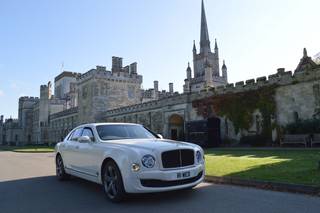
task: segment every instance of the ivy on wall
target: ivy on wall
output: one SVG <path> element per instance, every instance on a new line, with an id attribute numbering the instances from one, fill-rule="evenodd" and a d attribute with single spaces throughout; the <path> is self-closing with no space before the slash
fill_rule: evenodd
<path id="1" fill-rule="evenodd" d="M 245 92 L 237 93 L 229 93 L 200 100 L 194 102 L 193 105 L 197 110 L 199 115 L 200 114 L 205 118 L 209 117 L 212 113 L 217 115 L 221 117 L 225 117 L 232 121 L 237 134 L 242 128 L 248 130 L 251 126 L 253 122 L 253 114 L 255 110 L 259 110 L 262 115 L 263 119 L 262 130 L 262 134 L 266 136 L 270 136 L 272 128 L 271 125 L 271 119 L 273 115 L 274 117 L 276 106 L 274 98 L 276 86 L 269 86 L 254 90 L 250 90 Z"/>

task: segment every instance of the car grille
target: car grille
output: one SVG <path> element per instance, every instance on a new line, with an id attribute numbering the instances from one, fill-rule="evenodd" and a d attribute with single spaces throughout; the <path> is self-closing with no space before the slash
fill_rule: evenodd
<path id="1" fill-rule="evenodd" d="M 147 187 L 159 187 L 157 188 L 164 187 L 169 187 L 183 185 L 190 184 L 199 180 L 200 180 L 203 174 L 202 170 L 198 175 L 192 178 L 182 180 L 166 181 L 161 180 L 147 179 L 141 179 L 140 181 L 142 185 L 142 186 Z"/>
<path id="2" fill-rule="evenodd" d="M 163 168 L 175 168 L 189 166 L 194 164 L 194 150 L 186 149 L 182 149 L 178 150 L 168 151 L 162 153 L 162 162 Z"/>

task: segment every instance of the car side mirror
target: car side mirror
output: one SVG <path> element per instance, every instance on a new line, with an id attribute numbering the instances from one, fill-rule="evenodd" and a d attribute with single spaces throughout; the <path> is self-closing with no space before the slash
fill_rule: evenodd
<path id="1" fill-rule="evenodd" d="M 157 135 L 159 139 L 163 139 L 163 136 L 161 134 L 157 134 Z"/>
<path id="2" fill-rule="evenodd" d="M 79 136 L 78 142 L 82 143 L 86 143 L 91 142 L 91 140 L 89 136 L 81 136 L 80 138 Z"/>

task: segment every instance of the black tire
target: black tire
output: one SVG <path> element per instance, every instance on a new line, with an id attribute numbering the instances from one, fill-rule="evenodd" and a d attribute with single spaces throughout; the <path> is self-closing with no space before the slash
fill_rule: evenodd
<path id="1" fill-rule="evenodd" d="M 114 161 L 109 161 L 104 165 L 103 170 L 102 176 L 103 188 L 105 193 L 109 200 L 113 202 L 118 202 L 122 201 L 125 197 L 126 193 L 124 189 L 122 177 L 120 171 L 118 167 Z"/>
<path id="2" fill-rule="evenodd" d="M 68 175 L 65 171 L 63 160 L 60 154 L 58 154 L 56 158 L 56 177 L 61 181 L 69 179 L 70 175 Z"/>

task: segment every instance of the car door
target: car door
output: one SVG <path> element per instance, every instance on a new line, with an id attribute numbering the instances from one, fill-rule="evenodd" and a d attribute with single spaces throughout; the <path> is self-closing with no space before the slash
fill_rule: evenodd
<path id="1" fill-rule="evenodd" d="M 79 171 L 79 156 L 78 154 L 80 142 L 79 144 L 78 140 L 82 134 L 83 128 L 76 128 L 67 142 L 68 143 L 67 146 L 66 152 L 65 154 L 67 162 L 67 168 L 77 171 Z"/>
<path id="2" fill-rule="evenodd" d="M 73 130 L 64 141 L 60 146 L 60 151 L 62 155 L 64 164 L 66 168 L 70 168 L 71 167 L 70 164 L 70 150 L 71 146 L 69 145 L 71 145 L 70 141 L 75 131 Z"/>
<path id="3" fill-rule="evenodd" d="M 97 178 L 99 174 L 99 160 L 101 155 L 101 151 L 97 146 L 97 141 L 95 136 L 91 127 L 85 127 L 82 132 L 82 136 L 87 136 L 92 140 L 89 142 L 83 142 L 79 144 L 78 155 L 79 155 L 78 160 L 79 158 L 79 168 L 82 170 L 80 171 L 91 177 Z"/>

